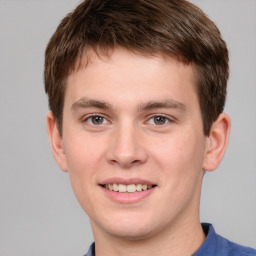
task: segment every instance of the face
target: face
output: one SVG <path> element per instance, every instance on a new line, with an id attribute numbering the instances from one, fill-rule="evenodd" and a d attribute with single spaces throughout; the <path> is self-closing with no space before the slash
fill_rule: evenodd
<path id="1" fill-rule="evenodd" d="M 131 239 L 151 236 L 169 228 L 173 228 L 185 222 L 194 221 L 198 216 L 200 191 L 203 173 L 202 169 L 206 149 L 207 139 L 203 134 L 203 128 L 198 99 L 196 92 L 192 66 L 182 64 L 173 58 L 149 57 L 134 54 L 117 48 L 109 58 L 99 58 L 94 54 L 88 66 L 68 76 L 63 116 L 63 135 L 60 142 L 65 156 L 60 165 L 62 169 L 69 172 L 72 186 L 75 194 L 82 207 L 90 217 L 94 231 Z"/>

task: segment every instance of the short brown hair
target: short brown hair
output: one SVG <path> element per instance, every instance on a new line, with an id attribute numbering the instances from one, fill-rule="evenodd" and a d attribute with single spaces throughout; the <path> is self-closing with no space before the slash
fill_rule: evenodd
<path id="1" fill-rule="evenodd" d="M 185 63 L 193 63 L 196 68 L 196 85 L 203 122 L 204 134 L 208 136 L 212 124 L 223 110 L 226 97 L 227 80 L 229 75 L 228 58 L 228 51 L 225 43 L 217 27 L 199 8 L 187 1 L 183 0 L 85 0 L 64 18 L 51 38 L 45 52 L 45 69 L 44 74 L 45 90 L 49 98 L 49 107 L 55 117 L 60 133 L 62 133 L 62 116 L 65 92 L 66 78 L 74 69 L 78 60 L 82 58 L 89 48 L 95 50 L 99 49 L 104 51 L 118 47 L 144 54 L 160 54 L 164 56 L 175 56 Z"/>

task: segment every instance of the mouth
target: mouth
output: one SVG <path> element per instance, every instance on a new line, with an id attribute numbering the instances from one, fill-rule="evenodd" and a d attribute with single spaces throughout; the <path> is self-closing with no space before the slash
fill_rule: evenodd
<path id="1" fill-rule="evenodd" d="M 120 184 L 114 183 L 112 184 L 106 184 L 100 185 L 103 187 L 108 190 L 120 193 L 132 193 L 144 191 L 152 189 L 152 188 L 156 187 L 156 185 L 140 184 L 131 184 L 125 185 L 127 184 Z"/>
<path id="2" fill-rule="evenodd" d="M 104 180 L 99 183 L 100 187 L 106 196 L 112 201 L 119 204 L 133 204 L 139 202 L 140 202 L 146 198 L 151 197 L 151 195 L 155 194 L 156 188 L 159 186 L 155 183 L 152 183 L 152 181 L 142 179 L 138 178 L 129 178 L 111 177 L 111 178 Z"/>

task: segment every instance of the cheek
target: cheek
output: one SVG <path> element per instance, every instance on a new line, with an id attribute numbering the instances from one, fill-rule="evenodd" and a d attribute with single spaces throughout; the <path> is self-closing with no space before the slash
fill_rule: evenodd
<path id="1" fill-rule="evenodd" d="M 201 173 L 204 155 L 204 137 L 191 132 L 187 132 L 185 133 L 175 134 L 175 136 L 167 138 L 161 142 L 161 141 L 155 144 L 156 146 L 152 153 L 154 159 L 161 168 L 163 175 L 167 177 L 163 182 L 172 181 L 171 184 L 178 187 L 182 184 L 190 185 L 196 180 Z"/>
<path id="2" fill-rule="evenodd" d="M 197 205 L 200 194 L 201 183 L 203 175 L 202 169 L 203 157 L 203 141 L 198 138 L 190 139 L 190 136 L 176 136 L 175 138 L 171 138 L 165 142 L 165 147 L 163 147 L 159 150 L 155 152 L 154 159 L 160 167 L 161 175 L 162 177 L 160 185 L 163 193 L 161 193 L 161 199 L 159 202 L 159 212 L 158 214 L 163 216 L 167 213 L 167 216 L 183 211 L 191 206 L 191 209 L 196 209 L 195 205 Z M 167 212 L 161 209 L 166 209 L 166 203 L 170 206 L 172 210 Z"/>
<path id="3" fill-rule="evenodd" d="M 94 191 L 97 184 L 96 174 L 95 169 L 96 168 L 95 163 L 97 163 L 97 157 L 95 154 L 96 151 L 91 150 L 91 147 L 84 145 L 82 147 L 80 142 L 77 147 L 72 149 L 67 153 L 67 157 L 68 171 L 72 188 L 75 196 L 80 205 L 83 209 L 89 216 L 94 214 L 95 210 L 94 207 L 95 203 L 97 204 L 98 199 Z M 73 147 L 75 143 L 73 141 L 72 145 Z"/>
<path id="4" fill-rule="evenodd" d="M 99 163 L 99 159 L 102 158 L 102 155 L 105 149 L 104 148 L 105 143 L 100 136 L 90 136 L 82 132 L 76 131 L 72 133 L 76 135 L 66 139 L 65 142 L 64 147 L 67 160 L 68 170 L 71 173 L 75 175 L 91 175 L 95 169 L 95 167 Z"/>
<path id="5" fill-rule="evenodd" d="M 68 170 L 72 187 L 77 198 L 81 205 L 82 204 L 81 200 L 83 201 L 93 197 L 92 192 L 92 188 L 97 185 L 97 170 L 102 168 L 100 167 L 101 163 L 98 159 L 102 158 L 102 153 L 101 153 L 103 149 L 99 147 L 99 143 L 97 143 L 97 140 L 91 140 L 87 137 L 77 135 L 79 136 L 74 136 L 70 139 L 65 141 L 65 145 L 64 145 L 67 162 Z"/>

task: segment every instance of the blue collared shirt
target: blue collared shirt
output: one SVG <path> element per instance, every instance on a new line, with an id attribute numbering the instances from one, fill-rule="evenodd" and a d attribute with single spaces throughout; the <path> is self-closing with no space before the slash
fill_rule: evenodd
<path id="1" fill-rule="evenodd" d="M 203 223 L 202 226 L 205 233 L 207 237 L 206 238 L 204 242 L 197 252 L 192 255 L 195 256 L 256 256 L 256 250 L 251 248 L 239 245 L 228 240 L 222 237 L 215 233 L 215 231 L 212 225 L 211 224 Z M 90 247 L 86 255 L 84 256 L 95 256 L 95 244 L 93 243 Z"/>

